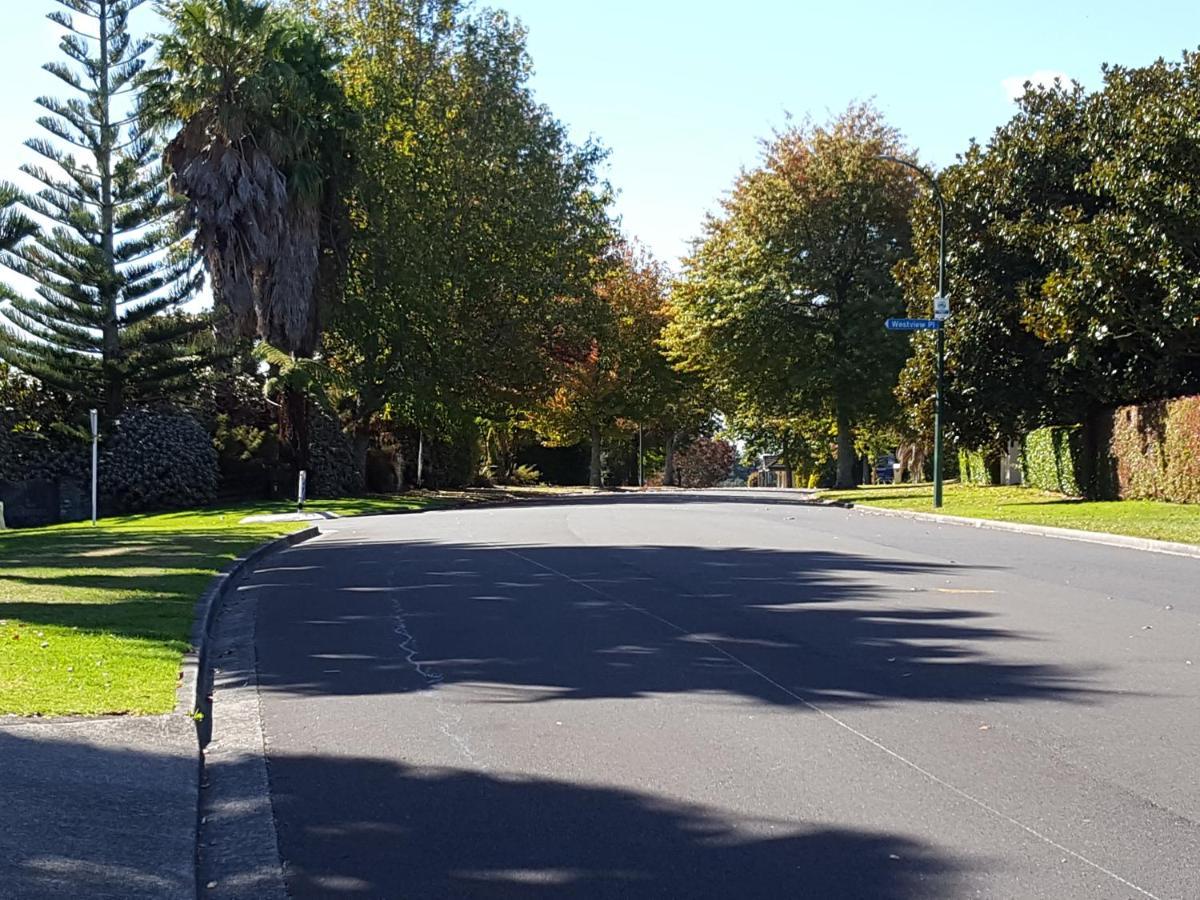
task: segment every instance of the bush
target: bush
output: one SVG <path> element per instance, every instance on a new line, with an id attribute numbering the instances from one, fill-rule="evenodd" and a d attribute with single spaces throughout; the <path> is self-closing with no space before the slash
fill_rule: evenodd
<path id="1" fill-rule="evenodd" d="M 295 475 L 289 447 L 279 441 L 277 412 L 264 400 L 261 377 L 248 373 L 231 373 L 221 377 L 215 384 L 211 408 L 207 413 L 208 426 L 213 433 L 218 456 L 219 477 L 218 494 L 219 499 L 242 500 L 291 497 L 295 487 Z"/>
<path id="2" fill-rule="evenodd" d="M 1119 408 L 1112 417 L 1111 455 L 1115 464 L 1117 489 L 1121 499 L 1153 499 L 1184 503 L 1200 503 L 1200 397 L 1195 396 Z"/>
<path id="3" fill-rule="evenodd" d="M 725 441 L 701 437 L 695 440 L 678 455 L 677 465 L 681 486 L 689 488 L 699 488 L 712 487 L 727 478 L 733 466 L 735 455 L 733 446 Z"/>
<path id="4" fill-rule="evenodd" d="M 536 467 L 528 465 L 520 465 L 513 468 L 507 480 L 509 484 L 519 486 L 531 486 L 539 484 L 541 480 L 541 475 L 539 471 Z"/>
<path id="5" fill-rule="evenodd" d="M 746 481 L 747 486 L 752 488 L 760 486 L 762 478 L 762 472 L 759 470 L 755 470 L 750 473 Z"/>
<path id="6" fill-rule="evenodd" d="M 1082 495 L 1083 472 L 1082 455 L 1082 437 L 1080 427 L 1045 427 L 1031 432 L 1023 441 L 1021 460 L 1023 480 L 1026 485 L 1075 497 Z"/>
<path id="7" fill-rule="evenodd" d="M 963 483 L 981 485 L 990 485 L 995 483 L 991 475 L 991 468 L 988 464 L 984 452 L 975 450 L 959 450 L 959 478 Z"/>
<path id="8" fill-rule="evenodd" d="M 188 508 L 209 504 L 215 501 L 218 481 L 217 453 L 207 430 L 188 414 L 174 411 L 136 410 L 123 415 L 117 421 L 114 433 L 102 446 L 99 471 L 99 488 L 102 508 L 107 514 Z"/>
<path id="9" fill-rule="evenodd" d="M 351 438 L 347 435 L 334 415 L 316 404 L 310 404 L 309 439 L 309 455 L 311 471 L 308 476 L 308 496 L 315 498 L 333 498 L 360 495 L 365 487 L 365 473 L 355 454 Z"/>

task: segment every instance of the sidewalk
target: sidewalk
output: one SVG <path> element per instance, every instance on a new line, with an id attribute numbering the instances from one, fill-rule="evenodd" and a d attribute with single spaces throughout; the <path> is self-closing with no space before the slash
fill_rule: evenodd
<path id="1" fill-rule="evenodd" d="M 209 650 L 211 628 L 226 593 L 246 566 L 277 550 L 320 533 L 312 527 L 264 543 L 233 562 L 213 580 L 197 603 L 192 637 L 193 651 L 184 655 L 175 712 L 155 717 L 117 716 L 88 719 L 0 719 L 0 900 L 74 900 L 84 898 L 195 900 L 197 893 L 197 837 L 201 765 L 199 732 L 212 729 L 211 717 L 205 716 L 200 730 L 189 713 L 208 708 L 207 695 L 211 689 Z"/>
<path id="2" fill-rule="evenodd" d="M 198 771 L 195 725 L 186 715 L 172 714 L 149 718 L 130 717 L 48 722 L 21 720 L 0 723 L 0 898 L 194 898 Z"/>

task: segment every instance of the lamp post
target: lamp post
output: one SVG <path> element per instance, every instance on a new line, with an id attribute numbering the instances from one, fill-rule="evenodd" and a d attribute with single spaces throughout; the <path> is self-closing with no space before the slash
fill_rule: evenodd
<path id="1" fill-rule="evenodd" d="M 934 438 L 934 508 L 940 508 L 943 504 L 943 437 L 944 356 L 945 352 L 944 322 L 939 321 L 936 331 L 936 388 Z M 917 173 L 929 184 L 939 210 L 939 241 L 938 298 L 945 298 L 946 224 L 945 202 L 937 178 L 921 167 L 910 161 L 897 157 L 882 155 L 878 159 L 901 165 Z"/>

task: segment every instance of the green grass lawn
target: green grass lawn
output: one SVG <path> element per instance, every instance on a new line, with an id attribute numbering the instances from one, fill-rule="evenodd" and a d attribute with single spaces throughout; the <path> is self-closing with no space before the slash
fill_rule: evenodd
<path id="1" fill-rule="evenodd" d="M 943 514 L 1103 532 L 1179 542 L 1200 544 L 1200 506 L 1144 501 L 1095 502 L 1078 500 L 1026 487 L 988 487 L 949 483 L 945 486 Z M 858 504 L 899 509 L 932 512 L 932 485 L 866 486 L 850 491 L 822 491 L 820 497 L 824 500 L 851 501 Z"/>
<path id="2" fill-rule="evenodd" d="M 188 512 L 107 518 L 94 528 L 88 523 L 0 532 L 0 714 L 41 715 L 126 713 L 153 714 L 172 710 L 182 654 L 187 650 L 195 602 L 213 576 L 231 560 L 267 540 L 305 527 L 305 523 L 240 523 L 241 518 L 251 514 L 294 510 L 294 503 L 258 503 Z M 307 508 L 351 515 L 403 512 L 442 505 L 455 499 L 431 494 L 312 502 Z"/>

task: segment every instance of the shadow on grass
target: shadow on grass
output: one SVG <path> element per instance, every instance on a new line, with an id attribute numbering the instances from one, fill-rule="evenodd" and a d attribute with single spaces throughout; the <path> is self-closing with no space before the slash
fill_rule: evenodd
<path id="1" fill-rule="evenodd" d="M 268 537 L 209 532 L 175 534 L 133 530 L 116 533 L 73 532 L 16 532 L 5 536 L 0 546 L 5 553 L 4 566 L 0 568 L 0 620 L 15 619 L 34 625 L 74 628 L 82 632 L 169 642 L 173 650 L 187 643 L 195 603 L 218 570 Z"/>

